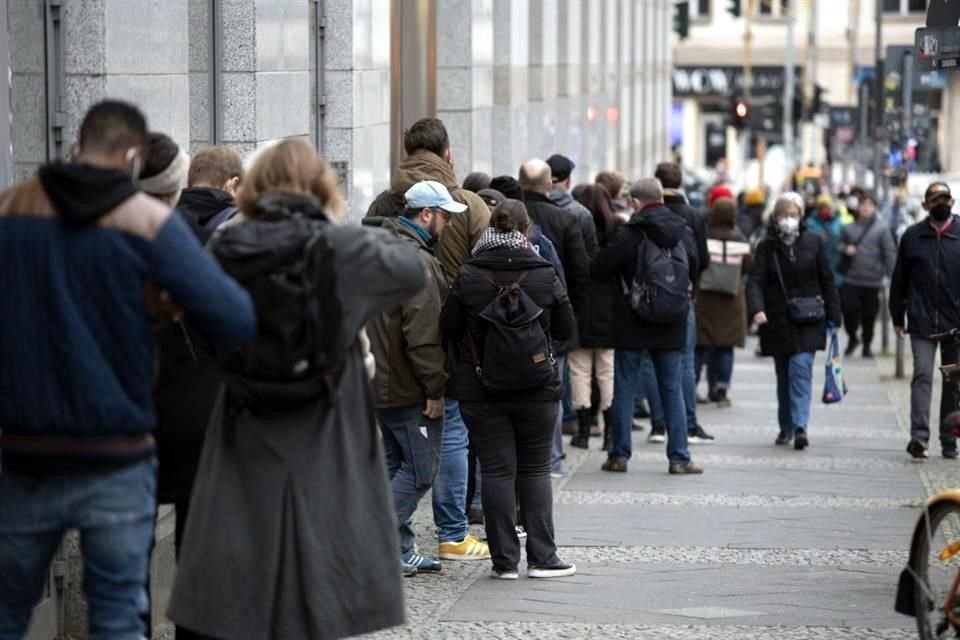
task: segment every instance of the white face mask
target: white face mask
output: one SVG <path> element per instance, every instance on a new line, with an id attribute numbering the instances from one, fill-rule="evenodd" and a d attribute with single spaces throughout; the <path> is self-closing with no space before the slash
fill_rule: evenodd
<path id="1" fill-rule="evenodd" d="M 783 239 L 789 243 L 799 235 L 799 219 L 791 216 L 779 219 L 777 222 L 777 227 L 782 239 Z"/>

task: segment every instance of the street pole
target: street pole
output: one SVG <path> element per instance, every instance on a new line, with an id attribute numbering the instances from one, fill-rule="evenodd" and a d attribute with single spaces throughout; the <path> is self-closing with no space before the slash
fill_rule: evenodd
<path id="1" fill-rule="evenodd" d="M 791 5 L 787 19 L 787 40 L 785 54 L 785 78 L 783 116 L 784 155 L 786 159 L 788 174 L 792 175 L 795 160 L 793 130 L 793 104 L 795 92 L 795 70 L 794 66 L 795 44 L 795 15 L 794 6 Z"/>
<path id="2" fill-rule="evenodd" d="M 875 124 L 877 128 L 877 135 L 872 136 L 874 142 L 873 157 L 874 189 L 878 202 L 883 202 L 884 185 L 881 177 L 882 171 L 882 150 L 881 137 L 879 133 L 882 129 L 882 122 L 884 109 L 883 98 L 884 75 L 881 71 L 882 33 L 882 0 L 875 0 L 875 45 L 874 50 L 875 68 L 875 91 L 874 95 L 875 107 Z"/>
<path id="3" fill-rule="evenodd" d="M 902 72 L 903 104 L 904 117 L 903 121 L 904 143 L 901 147 L 905 150 L 906 144 L 912 136 L 913 86 L 913 54 L 907 51 L 903 56 Z"/>
<path id="4" fill-rule="evenodd" d="M 747 0 L 747 4 L 745 18 L 744 47 L 743 51 L 744 59 L 743 65 L 744 69 L 744 98 L 747 105 L 752 109 L 751 101 L 752 81 L 752 19 L 755 0 Z M 751 133 L 748 122 L 747 127 L 741 130 L 741 177 L 747 187 L 746 178 L 751 146 Z"/>
<path id="5" fill-rule="evenodd" d="M 805 110 L 810 120 L 805 129 L 810 138 L 804 137 L 804 148 L 809 150 L 810 157 L 803 157 L 802 161 L 808 160 L 820 165 L 820 141 L 819 137 L 820 129 L 815 123 L 815 115 L 813 111 L 817 87 L 817 64 L 818 60 L 816 44 L 816 30 L 818 18 L 818 4 L 816 0 L 809 0 L 808 5 L 807 60 L 807 68 L 804 75 Z"/>
<path id="6" fill-rule="evenodd" d="M 856 184 L 860 185 L 864 184 L 865 175 L 867 163 L 867 145 L 866 141 L 869 137 L 868 127 L 869 125 L 868 113 L 869 105 L 869 84 L 865 81 L 861 83 L 859 94 L 860 121 L 857 139 L 857 151 L 855 176 Z"/>

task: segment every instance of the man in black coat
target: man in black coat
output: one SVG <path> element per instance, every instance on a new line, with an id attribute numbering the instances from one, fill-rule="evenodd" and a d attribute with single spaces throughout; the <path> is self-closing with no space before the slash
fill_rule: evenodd
<path id="1" fill-rule="evenodd" d="M 696 269 L 695 250 L 684 222 L 663 205 L 661 184 L 655 179 L 643 179 L 631 187 L 630 193 L 638 209 L 629 222 L 621 227 L 592 263 L 590 276 L 598 282 L 619 281 L 625 292 L 615 298 L 612 336 L 615 350 L 615 379 L 614 400 L 610 411 L 613 421 L 613 444 L 602 470 L 625 473 L 632 452 L 631 435 L 635 399 L 640 385 L 641 366 L 644 352 L 649 352 L 655 368 L 657 381 L 667 423 L 667 443 L 668 469 L 671 474 L 699 474 L 704 470 L 690 460 L 682 386 L 682 360 L 687 334 L 686 323 L 654 324 L 643 322 L 631 307 L 626 291 L 637 275 L 639 249 L 642 243 L 652 242 L 662 251 L 686 251 L 691 279 Z"/>
<path id="2" fill-rule="evenodd" d="M 911 385 L 911 440 L 906 450 L 916 459 L 927 458 L 926 450 L 930 434 L 929 423 L 934 364 L 938 342 L 931 339 L 931 335 L 960 329 L 960 217 L 951 213 L 954 202 L 949 186 L 941 182 L 934 182 L 927 189 L 922 207 L 929 213 L 929 218 L 910 227 L 901 239 L 891 286 L 889 302 L 891 317 L 898 336 L 903 337 L 909 332 L 914 362 L 914 374 Z M 943 430 L 943 420 L 957 409 L 958 397 L 953 385 L 943 383 L 940 412 L 941 424 L 940 434 L 941 450 L 944 458 L 955 459 L 959 456 L 956 439 L 949 430 Z M 958 344 L 951 342 L 939 342 L 942 363 L 956 363 L 958 358 Z"/>

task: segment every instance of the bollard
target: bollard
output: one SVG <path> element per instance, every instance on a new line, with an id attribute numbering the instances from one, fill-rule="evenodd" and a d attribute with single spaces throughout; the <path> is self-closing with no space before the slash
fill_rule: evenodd
<path id="1" fill-rule="evenodd" d="M 895 377 L 898 379 L 904 379 L 904 339 L 899 336 L 896 337 L 895 362 Z"/>
<path id="2" fill-rule="evenodd" d="M 883 356 L 889 355 L 890 325 L 890 318 L 887 297 L 887 284 L 881 288 L 881 329 L 882 347 L 881 352 Z"/>

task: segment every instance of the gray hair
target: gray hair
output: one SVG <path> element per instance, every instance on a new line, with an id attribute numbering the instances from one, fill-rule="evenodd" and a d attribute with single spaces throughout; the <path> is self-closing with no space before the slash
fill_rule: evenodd
<path id="1" fill-rule="evenodd" d="M 780 195 L 775 202 L 773 213 L 774 218 L 780 217 L 786 211 L 788 207 L 795 207 L 802 218 L 805 208 L 803 198 L 797 193 L 792 191 L 786 192 Z"/>
<path id="2" fill-rule="evenodd" d="M 663 202 L 663 188 L 661 182 L 655 178 L 642 178 L 633 183 L 629 190 L 630 196 L 644 205 Z"/>
<path id="3" fill-rule="evenodd" d="M 526 191 L 538 193 L 549 194 L 552 188 L 552 172 L 550 166 L 544 161 L 540 159 L 531 159 L 524 163 L 520 168 L 518 181 L 522 189 Z"/>

